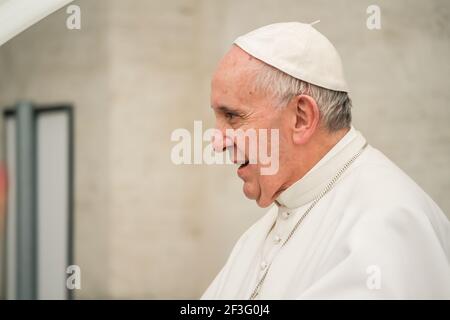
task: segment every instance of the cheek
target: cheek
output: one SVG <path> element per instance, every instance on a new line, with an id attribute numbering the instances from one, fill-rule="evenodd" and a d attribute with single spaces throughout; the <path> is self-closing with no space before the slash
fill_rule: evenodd
<path id="1" fill-rule="evenodd" d="M 258 180 L 258 184 L 260 185 L 261 189 L 270 189 L 271 187 L 272 186 L 276 184 L 277 178 L 277 174 L 273 174 L 275 175 L 259 175 Z"/>
<path id="2" fill-rule="evenodd" d="M 276 190 L 279 185 L 279 181 L 281 180 L 281 174 L 279 169 L 276 174 L 270 175 L 261 175 L 261 165 L 259 164 L 250 165 L 248 174 L 244 180 L 243 190 L 246 196 L 251 199 L 271 198 L 273 194 Z M 280 167 L 281 170 L 281 164 Z"/>
<path id="3" fill-rule="evenodd" d="M 249 181 L 259 186 L 259 188 L 264 189 L 270 188 L 271 186 L 275 185 L 277 180 L 279 180 L 278 176 L 278 172 L 273 174 L 261 174 L 261 168 L 259 164 L 255 166 L 254 171 L 252 171 L 252 177 Z M 262 166 L 266 168 L 267 168 L 267 165 Z M 265 171 L 262 172 L 267 172 L 267 170 Z"/>
<path id="4" fill-rule="evenodd" d="M 283 164 L 285 164 L 287 159 L 288 159 L 293 156 L 291 139 L 290 138 L 287 134 L 280 131 L 280 135 L 278 147 L 278 149 L 279 169 L 283 169 Z"/>

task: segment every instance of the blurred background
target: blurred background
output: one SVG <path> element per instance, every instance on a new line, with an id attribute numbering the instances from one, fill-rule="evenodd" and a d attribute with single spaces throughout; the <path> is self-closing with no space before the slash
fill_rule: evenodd
<path id="1" fill-rule="evenodd" d="M 0 106 L 6 108 L 22 100 L 42 105 L 67 104 L 73 107 L 73 262 L 81 269 L 81 289 L 74 290 L 74 297 L 79 299 L 108 298 L 198 298 L 220 270 L 237 239 L 254 222 L 266 212 L 243 195 L 241 182 L 232 166 L 206 165 L 174 165 L 169 156 L 175 143 L 169 140 L 174 129 L 185 128 L 193 133 L 194 120 L 202 120 L 204 129 L 213 127 L 214 121 L 209 105 L 210 77 L 218 61 L 237 36 L 266 24 L 285 21 L 320 22 L 314 26 L 329 38 L 341 54 L 353 101 L 354 126 L 363 133 L 370 143 L 381 150 L 406 172 L 433 198 L 446 214 L 450 214 L 450 89 L 450 2 L 444 0 L 422 1 L 418 0 L 378 1 L 224 0 L 220 1 L 202 0 L 81 0 L 72 2 L 81 9 L 81 29 L 70 30 L 65 26 L 68 15 L 65 6 L 0 47 Z M 381 30 L 369 30 L 366 25 L 368 5 L 380 6 Z M 5 170 L 5 125 L 2 121 L 0 131 L 1 156 Z M 5 230 L 5 216 L 3 212 L 0 224 L 3 243 Z M 0 203 L 4 208 L 5 197 L 2 191 Z"/>

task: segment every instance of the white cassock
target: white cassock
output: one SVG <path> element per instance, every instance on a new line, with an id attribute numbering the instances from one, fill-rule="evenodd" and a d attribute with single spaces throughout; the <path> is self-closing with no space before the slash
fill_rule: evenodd
<path id="1" fill-rule="evenodd" d="M 352 127 L 348 133 L 302 178 L 282 193 L 268 213 L 247 230 L 238 241 L 225 265 L 204 294 L 201 299 L 249 299 L 268 267 L 267 275 L 255 299 L 450 299 L 450 225 L 448 219 L 428 195 L 402 171 L 379 151 L 369 145 L 346 170 L 331 189 L 308 214 L 286 244 L 282 246 L 294 226 L 316 197 L 323 191 L 339 170 L 346 163 L 366 144 L 364 137 Z"/>

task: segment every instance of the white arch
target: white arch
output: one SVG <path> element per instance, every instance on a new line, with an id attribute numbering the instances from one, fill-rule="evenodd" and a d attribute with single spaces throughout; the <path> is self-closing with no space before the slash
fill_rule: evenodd
<path id="1" fill-rule="evenodd" d="M 74 0 L 0 0 L 0 46 L 18 34 L 39 21 L 52 13 L 62 7 L 73 1 Z"/>

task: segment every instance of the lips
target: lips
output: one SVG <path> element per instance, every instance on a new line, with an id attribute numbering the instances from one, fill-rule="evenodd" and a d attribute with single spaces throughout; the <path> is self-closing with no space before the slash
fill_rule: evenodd
<path id="1" fill-rule="evenodd" d="M 230 153 L 230 157 L 232 160 L 234 164 L 238 166 L 237 172 L 239 177 L 243 178 L 242 177 L 244 173 L 244 169 L 248 166 L 250 162 L 246 155 L 241 151 L 238 149 L 232 149 L 234 150 L 228 149 Z"/>
<path id="2" fill-rule="evenodd" d="M 239 166 L 239 169 L 241 169 L 245 167 L 249 164 L 249 160 L 246 160 L 244 163 Z"/>
<path id="3" fill-rule="evenodd" d="M 245 180 L 246 172 L 247 168 L 249 164 L 249 160 L 246 160 L 244 163 L 239 166 L 237 170 L 237 174 L 241 179 Z"/>

